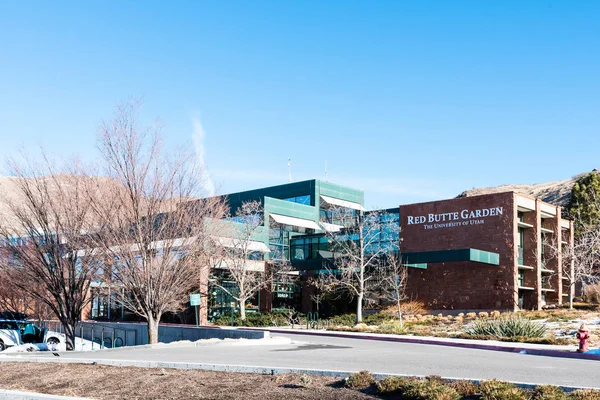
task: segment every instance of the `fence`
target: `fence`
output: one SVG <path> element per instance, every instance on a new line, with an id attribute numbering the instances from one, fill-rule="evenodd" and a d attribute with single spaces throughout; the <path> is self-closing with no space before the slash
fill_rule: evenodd
<path id="1" fill-rule="evenodd" d="M 90 347 L 94 349 L 96 345 L 99 348 L 113 348 L 127 346 L 133 346 L 141 344 L 137 329 L 132 329 L 124 327 L 117 327 L 105 324 L 94 322 L 81 322 L 76 325 L 75 333 L 76 337 L 92 342 Z M 62 325 L 59 321 L 46 321 L 45 324 L 48 329 L 55 332 L 64 333 L 64 329 Z"/>

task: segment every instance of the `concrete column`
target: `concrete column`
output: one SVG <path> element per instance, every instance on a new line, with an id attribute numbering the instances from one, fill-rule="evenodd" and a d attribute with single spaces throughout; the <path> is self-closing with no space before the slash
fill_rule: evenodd
<path id="1" fill-rule="evenodd" d="M 513 217 L 512 221 L 513 231 L 513 237 L 512 248 L 513 252 L 512 263 L 511 263 L 509 259 L 509 265 L 512 264 L 513 268 L 514 272 L 513 281 L 513 311 L 517 311 L 519 308 L 518 302 L 519 298 L 519 282 L 518 278 L 519 274 L 518 264 L 518 246 L 519 240 L 518 217 L 518 212 L 517 197 L 513 192 Z"/>
<path id="2" fill-rule="evenodd" d="M 556 283 L 557 283 L 556 287 L 558 299 L 558 303 L 562 305 L 564 301 L 563 294 L 564 294 L 563 285 L 564 281 L 563 278 L 564 274 L 563 269 L 562 243 L 563 239 L 562 233 L 563 233 L 561 225 L 562 217 L 562 211 L 561 207 L 557 207 L 556 230 L 555 228 L 556 236 L 556 241 L 558 248 L 556 259 L 556 266 L 557 264 L 556 273 Z"/>
<path id="3" fill-rule="evenodd" d="M 569 265 L 570 270 L 569 271 L 569 281 L 572 283 L 569 288 L 569 292 L 570 296 L 575 297 L 576 294 L 574 281 L 575 277 L 574 266 L 574 260 L 571 256 L 571 261 Z M 574 244 L 574 221 L 570 221 L 569 226 L 568 238 L 567 242 L 571 253 L 573 252 Z"/>
<path id="4" fill-rule="evenodd" d="M 541 311 L 542 307 L 542 275 L 541 271 L 542 267 L 541 252 L 542 239 L 541 224 L 541 201 L 538 199 L 536 199 L 535 220 L 533 226 L 534 233 L 533 237 L 534 241 L 533 245 L 535 250 L 535 265 L 533 265 L 535 269 L 536 277 L 535 288 L 537 299 L 537 305 L 536 309 Z"/>

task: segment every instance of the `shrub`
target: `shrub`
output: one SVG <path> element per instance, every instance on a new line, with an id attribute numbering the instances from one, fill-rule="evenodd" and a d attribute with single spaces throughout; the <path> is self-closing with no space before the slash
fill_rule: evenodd
<path id="1" fill-rule="evenodd" d="M 311 386 L 312 384 L 312 377 L 309 375 L 304 374 L 300 376 L 300 385 L 307 388 Z"/>
<path id="2" fill-rule="evenodd" d="M 419 315 L 417 314 L 424 315 L 428 313 L 428 312 L 423 302 L 414 301 L 410 301 L 410 302 L 403 303 L 399 306 L 401 310 L 404 315 Z"/>
<path id="3" fill-rule="evenodd" d="M 391 376 L 383 379 L 377 383 L 377 389 L 378 393 L 386 395 L 394 393 L 400 393 L 405 391 L 410 384 L 410 380 L 406 378 L 395 376 Z"/>
<path id="4" fill-rule="evenodd" d="M 466 318 L 473 319 L 475 319 L 477 315 L 475 312 L 470 312 L 466 314 Z"/>
<path id="5" fill-rule="evenodd" d="M 455 389 L 458 394 L 464 397 L 473 397 L 479 393 L 479 385 L 471 381 L 467 380 L 458 380 L 450 383 L 449 386 Z"/>
<path id="6" fill-rule="evenodd" d="M 487 312 L 479 312 L 478 316 L 481 318 L 487 318 L 489 317 L 489 313 Z"/>
<path id="7" fill-rule="evenodd" d="M 512 384 L 507 382 L 503 382 L 495 380 L 485 381 L 480 384 L 481 400 L 527 400 L 528 396 L 523 391 Z"/>
<path id="8" fill-rule="evenodd" d="M 363 322 L 367 324 L 368 325 L 379 325 L 385 322 L 386 321 L 390 321 L 391 317 L 382 313 L 375 313 L 371 314 L 368 314 L 363 316 Z"/>
<path id="9" fill-rule="evenodd" d="M 260 313 L 256 312 L 248 312 L 246 315 L 246 320 L 242 321 L 240 318 L 239 312 L 235 312 L 234 317 L 234 326 L 263 327 L 273 326 L 274 321 L 279 326 L 286 325 L 288 320 L 287 313 L 280 311 L 275 311 L 273 312 L 264 312 Z M 214 325 L 228 326 L 231 325 L 231 314 L 224 314 L 212 321 Z"/>
<path id="10" fill-rule="evenodd" d="M 541 338 L 546 334 L 546 328 L 545 326 L 530 320 L 519 316 L 507 316 L 491 320 L 476 320 L 471 327 L 466 333 L 470 335 L 487 335 L 499 338 L 510 337 Z"/>
<path id="11" fill-rule="evenodd" d="M 328 321 L 333 325 L 354 326 L 356 322 L 356 314 L 345 314 L 341 315 L 337 315 L 329 319 Z"/>
<path id="12" fill-rule="evenodd" d="M 578 390 L 570 393 L 569 398 L 569 399 L 578 400 L 600 400 L 600 391 L 588 389 L 584 389 L 586 390 Z"/>
<path id="13" fill-rule="evenodd" d="M 500 311 L 495 310 L 490 313 L 490 317 L 495 318 L 499 318 L 501 314 Z"/>
<path id="14" fill-rule="evenodd" d="M 435 379 L 426 379 L 424 380 L 410 381 L 403 392 L 403 399 L 410 400 L 460 400 L 460 395 L 452 387 L 444 385 Z"/>
<path id="15" fill-rule="evenodd" d="M 600 303 L 600 283 L 598 283 L 594 284 L 586 285 L 585 288 L 584 300 L 589 303 L 593 303 L 596 304 Z"/>
<path id="16" fill-rule="evenodd" d="M 361 389 L 366 388 L 370 386 L 376 382 L 372 374 L 368 371 L 361 371 L 350 375 L 346 380 L 345 385 L 350 388 L 357 389 Z"/>
<path id="17" fill-rule="evenodd" d="M 465 316 L 465 314 L 464 313 L 460 313 L 456 316 L 458 317 L 462 317 L 461 318 Z"/>
<path id="18" fill-rule="evenodd" d="M 551 385 L 540 385 L 535 388 L 532 395 L 531 400 L 567 400 L 568 397 L 561 388 Z"/>
<path id="19" fill-rule="evenodd" d="M 384 324 L 379 325 L 377 332 L 387 334 L 403 334 L 407 333 L 408 329 L 409 328 L 405 325 L 404 324 L 401 328 L 398 321 L 390 321 L 386 322 L 382 323 Z"/>

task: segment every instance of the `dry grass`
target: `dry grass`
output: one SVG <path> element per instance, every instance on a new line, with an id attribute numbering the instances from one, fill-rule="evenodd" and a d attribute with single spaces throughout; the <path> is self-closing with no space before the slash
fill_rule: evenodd
<path id="1" fill-rule="evenodd" d="M 0 368 L 0 388 L 14 390 L 31 391 L 48 394 L 86 397 L 96 399 L 170 399 L 193 398 L 222 400 L 227 399 L 259 399 L 263 400 L 298 399 L 362 399 L 375 398 L 366 394 L 345 388 L 341 379 L 335 378 L 312 376 L 308 379 L 302 375 L 291 374 L 274 376 L 253 374 L 229 373 L 196 370 L 192 371 L 183 370 L 104 366 L 100 365 L 37 363 L 3 363 Z"/>

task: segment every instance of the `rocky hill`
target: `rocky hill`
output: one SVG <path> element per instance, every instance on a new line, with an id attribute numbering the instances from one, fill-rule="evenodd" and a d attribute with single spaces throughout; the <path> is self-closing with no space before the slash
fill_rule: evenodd
<path id="1" fill-rule="evenodd" d="M 564 207 L 568 205 L 570 198 L 572 188 L 576 180 L 584 174 L 581 174 L 569 179 L 549 183 L 531 184 L 510 184 L 493 187 L 468 190 L 463 192 L 457 196 L 459 198 L 493 193 L 497 193 L 511 191 L 521 193 L 539 198 L 544 201 L 555 205 Z M 600 170 L 594 169 L 592 172 L 600 173 Z"/>

